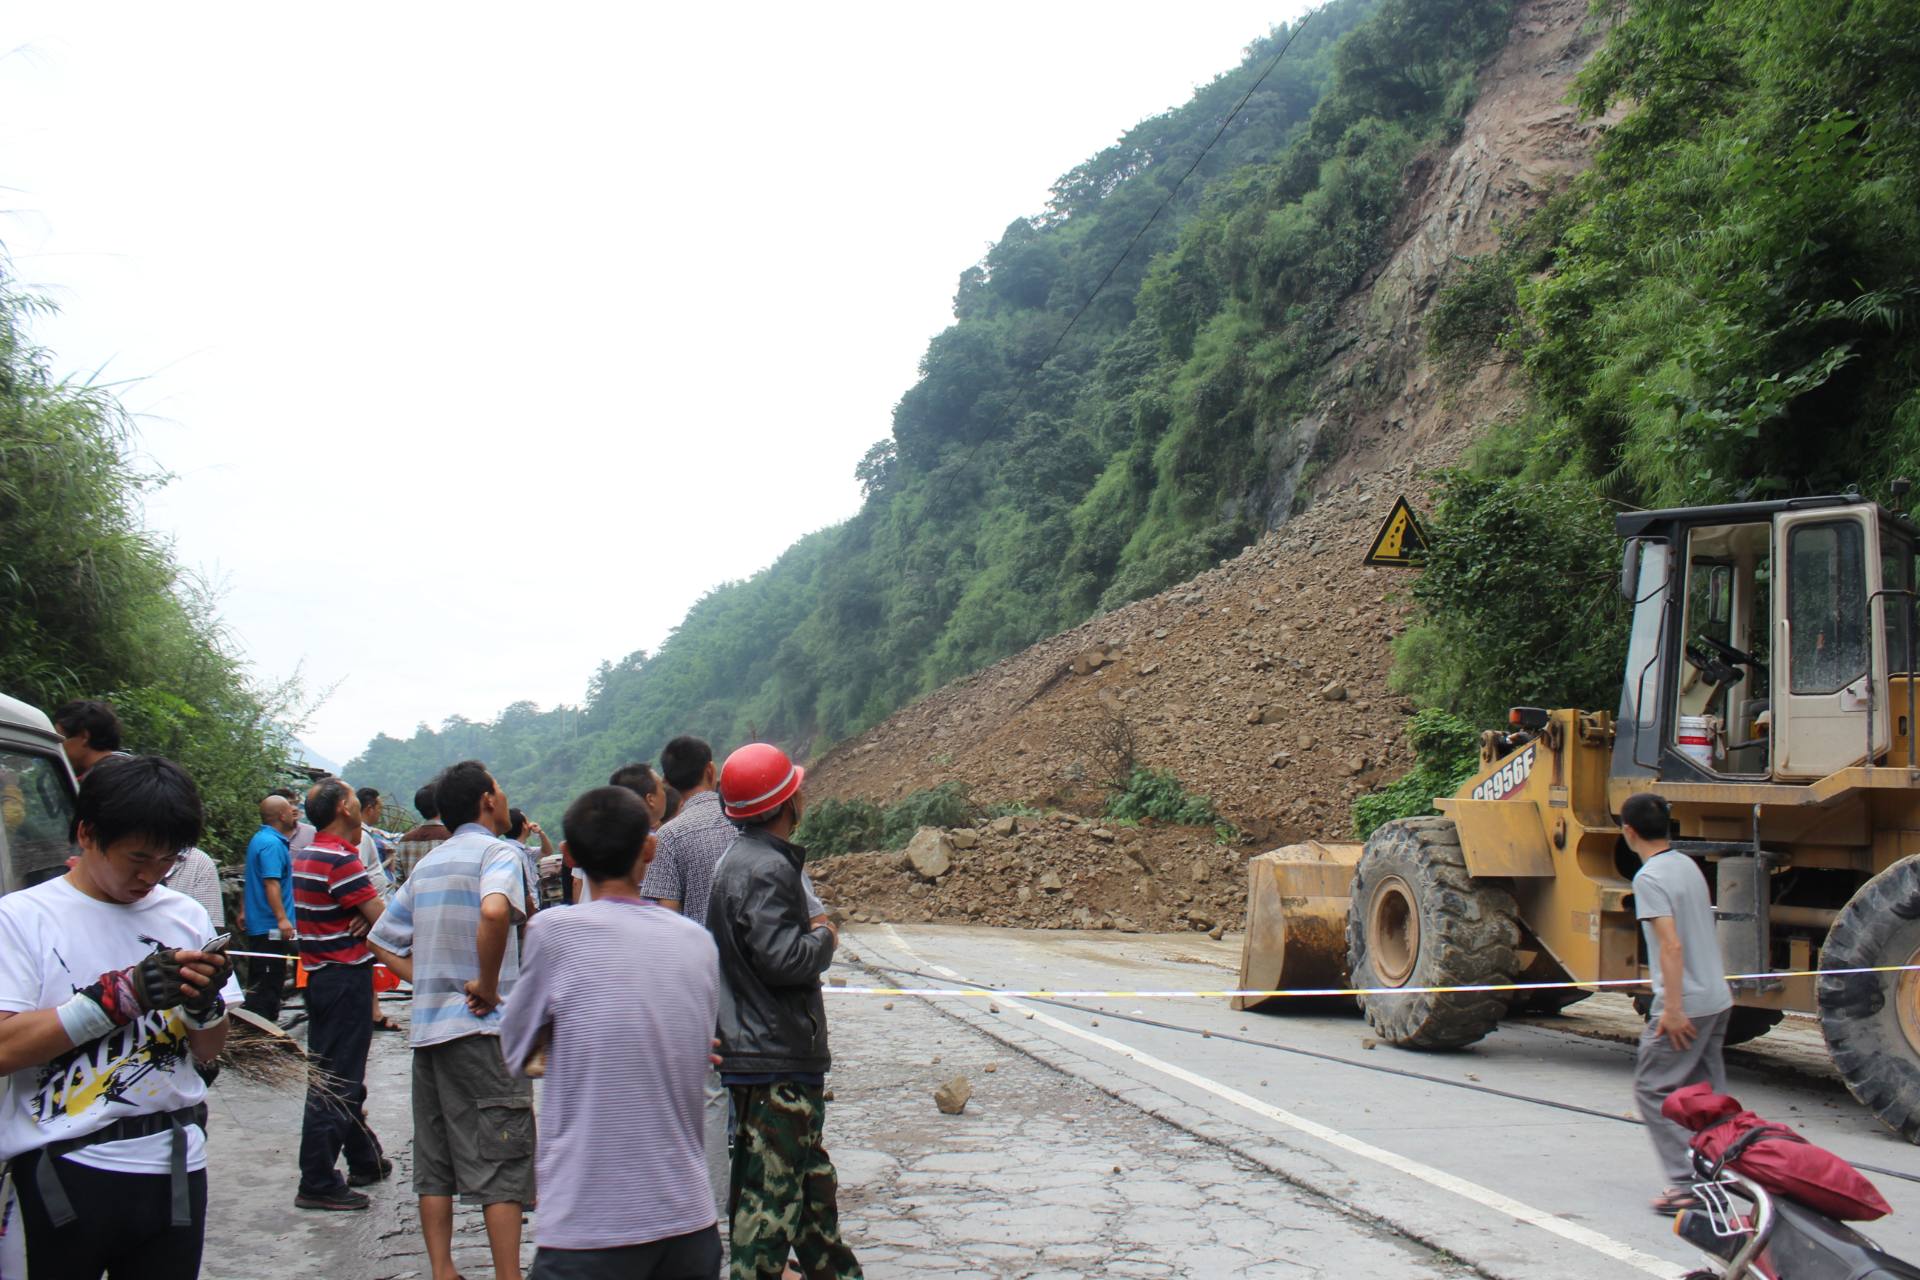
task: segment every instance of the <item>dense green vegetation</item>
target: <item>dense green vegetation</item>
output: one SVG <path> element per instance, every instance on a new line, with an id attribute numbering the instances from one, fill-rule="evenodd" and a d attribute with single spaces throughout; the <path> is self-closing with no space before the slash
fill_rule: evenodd
<path id="1" fill-rule="evenodd" d="M 175 561 L 168 546 L 142 525 L 139 498 L 164 480 L 135 467 L 128 416 L 108 388 L 58 379 L 50 370 L 50 355 L 32 344 L 25 326 L 46 304 L 22 293 L 0 272 L 0 690 L 49 711 L 71 697 L 101 698 L 112 703 L 123 721 L 127 749 L 170 756 L 188 768 L 201 788 L 209 822 L 205 847 L 217 857 L 235 857 L 258 824 L 257 803 L 270 787 L 283 783 L 292 688 L 263 689 L 255 685 L 223 631 L 208 590 Z"/>
<path id="2" fill-rule="evenodd" d="M 1490 724 L 1508 704 L 1531 702 L 1611 710 L 1618 703 L 1625 616 L 1614 590 L 1613 504 L 1680 505 L 1859 489 L 1885 502 L 1891 477 L 1920 474 L 1920 348 L 1913 331 L 1920 294 L 1920 30 L 1907 0 L 1812 0 L 1786 5 L 1755 0 L 1682 0 L 1628 7 L 1579 81 L 1579 102 L 1590 114 L 1632 104 L 1601 146 L 1593 170 L 1499 252 L 1463 271 L 1437 301 L 1430 336 L 1442 358 L 1458 366 L 1501 355 L 1524 362 L 1532 392 L 1532 412 L 1483 443 L 1471 468 L 1452 478 L 1433 522 L 1434 550 L 1415 592 L 1425 619 L 1401 640 L 1396 679 L 1421 702 Z"/>
<path id="3" fill-rule="evenodd" d="M 1223 824 L 1210 798 L 1188 792 L 1173 772 L 1136 766 L 1126 779 L 1124 785 L 1111 790 L 1103 812 L 1107 817 L 1124 822 L 1138 822 L 1145 819 L 1180 825 L 1200 826 L 1209 825 L 1221 826 L 1223 836 L 1232 830 Z"/>
<path id="4" fill-rule="evenodd" d="M 794 840 L 807 848 L 810 858 L 854 851 L 904 848 L 921 827 L 953 828 L 970 825 L 989 812 L 972 802 L 964 784 L 950 781 L 929 789 L 913 792 L 885 808 L 861 798 L 820 800 L 810 804 Z"/>
<path id="5" fill-rule="evenodd" d="M 601 668 L 582 708 L 511 707 L 490 725 L 457 720 L 404 740 L 380 736 L 348 770 L 357 779 L 405 794 L 446 762 L 471 754 L 490 760 L 515 800 L 550 810 L 627 758 L 648 758 L 675 732 L 699 732 L 723 747 L 757 735 L 809 750 L 863 729 L 924 692 L 1089 616 L 1181 580 L 1248 542 L 1293 505 L 1292 475 L 1325 460 L 1301 457 L 1293 426 L 1307 407 L 1311 379 L 1338 338 L 1330 319 L 1337 303 L 1380 259 L 1410 161 L 1457 132 L 1479 69 L 1506 34 L 1508 0 L 1334 0 L 1303 23 L 1254 42 L 1242 64 L 1060 178 L 1044 211 L 1012 222 L 982 262 L 960 275 L 953 325 L 930 342 L 918 381 L 900 397 L 890 433 L 857 466 L 866 501 L 851 521 L 803 540 L 767 571 L 706 596 L 658 651 Z M 1210 150 L 1230 111 L 1252 93 Z M 1287 40 L 1287 55 L 1255 86 Z"/>

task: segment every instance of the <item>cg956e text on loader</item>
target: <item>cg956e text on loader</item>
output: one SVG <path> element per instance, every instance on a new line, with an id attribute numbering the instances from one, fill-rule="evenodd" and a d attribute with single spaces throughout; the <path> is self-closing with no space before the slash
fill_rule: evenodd
<path id="1" fill-rule="evenodd" d="M 1675 848 L 1701 861 L 1714 892 L 1717 930 L 1727 974 L 1766 974 L 1920 964 L 1920 759 L 1916 758 L 1915 525 L 1855 495 L 1632 513 L 1616 519 L 1625 543 L 1620 589 L 1632 603 L 1631 632 L 1618 712 L 1515 708 L 1509 731 L 1483 734 L 1479 772 L 1430 816 L 1385 823 L 1363 845 L 1309 842 L 1254 858 L 1240 989 L 1403 988 L 1644 979 L 1649 974 L 1629 885 L 1637 863 L 1621 841 L 1616 815 L 1627 795 L 1652 790 L 1670 801 Z M 1908 1141 L 1920 1142 L 1920 972 L 1761 978 L 1738 983 L 1729 1043 L 1761 1036 L 1789 1010 L 1817 1014 L 1838 1073 L 1860 1101 Z M 1363 995 L 1359 1000 L 1377 1036 L 1395 1045 L 1444 1050 L 1480 1040 L 1508 1013 L 1564 1007 L 1591 992 L 1543 991 Z"/>

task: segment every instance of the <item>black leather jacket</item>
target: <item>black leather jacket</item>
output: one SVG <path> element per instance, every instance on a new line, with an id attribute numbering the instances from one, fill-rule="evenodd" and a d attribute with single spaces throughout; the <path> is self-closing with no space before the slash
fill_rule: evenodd
<path id="1" fill-rule="evenodd" d="M 831 1065 L 820 975 L 830 966 L 835 939 L 827 927 L 810 928 L 801 876 L 805 850 L 755 827 L 744 828 L 717 865 L 706 922 L 718 948 L 721 983 L 718 1024 L 723 1073 L 825 1073 Z"/>

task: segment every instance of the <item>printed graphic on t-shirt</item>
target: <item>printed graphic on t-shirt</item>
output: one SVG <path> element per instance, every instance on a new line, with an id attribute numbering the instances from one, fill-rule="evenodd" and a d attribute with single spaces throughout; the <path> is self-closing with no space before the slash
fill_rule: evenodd
<path id="1" fill-rule="evenodd" d="M 70 1051 L 39 1069 L 39 1089 L 29 1101 L 29 1110 L 39 1125 L 62 1119 L 80 1120 L 95 1106 L 110 1108 L 142 1099 L 169 1096 L 175 1092 L 171 1080 L 158 1079 L 187 1061 L 189 1050 L 186 1029 L 176 1010 L 148 1014 L 98 1041 Z M 98 1126 L 82 1124 L 86 1132 Z M 129 1105 L 127 1114 L 137 1113 Z"/>
<path id="2" fill-rule="evenodd" d="M 179 1092 L 171 1071 L 188 1064 L 190 1051 L 186 1027 L 178 1009 L 150 1012 L 97 1040 L 64 1053 L 38 1069 L 38 1088 L 27 1101 L 30 1116 L 42 1127 L 70 1120 L 81 1133 L 99 1128 L 87 1114 L 95 1108 L 105 1108 L 110 1123 L 116 1110 L 129 1114 L 174 1109 L 171 1101 Z M 159 949 L 159 942 L 143 936 L 141 940 Z"/>

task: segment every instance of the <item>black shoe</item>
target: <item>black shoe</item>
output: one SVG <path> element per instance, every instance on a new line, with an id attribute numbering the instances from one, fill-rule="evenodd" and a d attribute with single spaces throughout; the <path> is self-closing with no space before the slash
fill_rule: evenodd
<path id="1" fill-rule="evenodd" d="M 295 1204 L 296 1208 L 336 1211 L 357 1211 L 370 1209 L 371 1199 L 364 1193 L 342 1186 L 326 1192 L 316 1193 L 302 1190 L 296 1195 Z"/>
<path id="2" fill-rule="evenodd" d="M 392 1176 L 394 1166 L 390 1159 L 382 1157 L 377 1168 L 364 1170 L 349 1170 L 346 1183 L 351 1187 L 358 1187 L 376 1184 Z"/>

